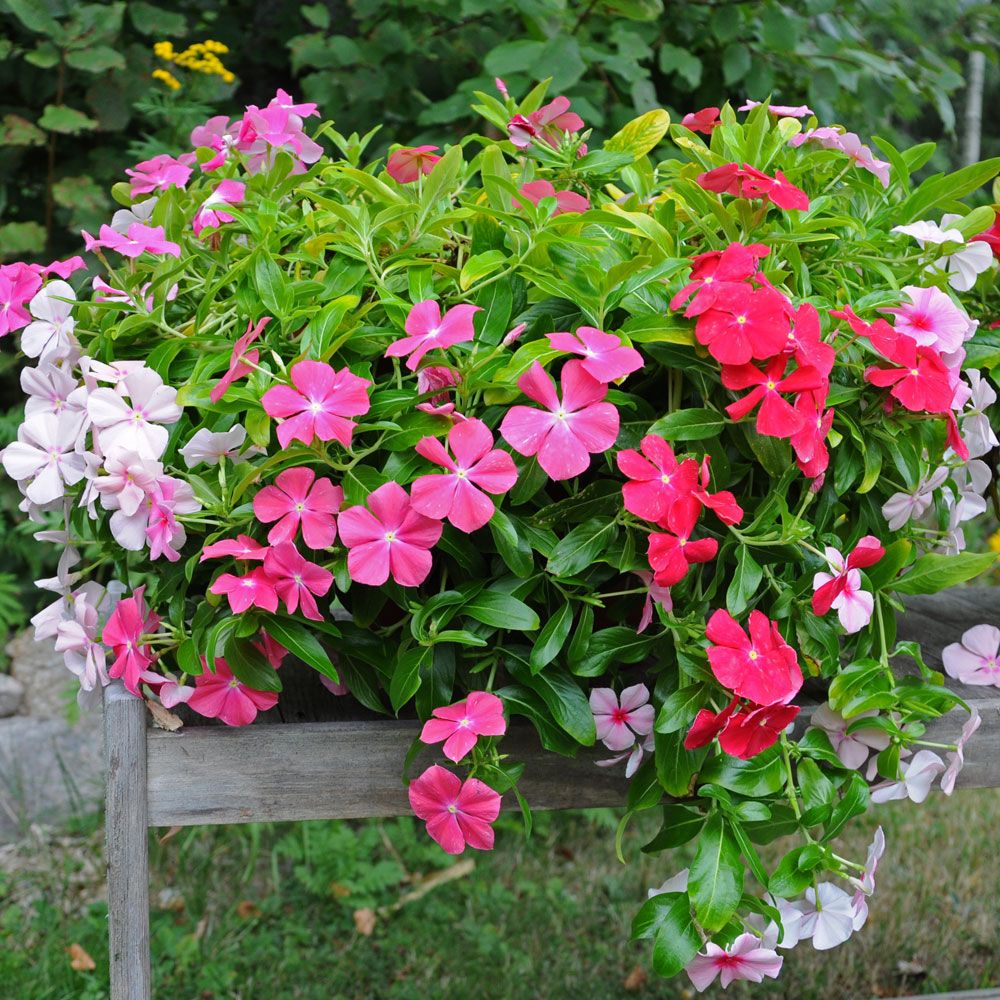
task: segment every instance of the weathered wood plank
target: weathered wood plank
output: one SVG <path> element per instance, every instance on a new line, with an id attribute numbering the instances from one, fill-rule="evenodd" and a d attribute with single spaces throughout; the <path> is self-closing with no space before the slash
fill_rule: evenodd
<path id="1" fill-rule="evenodd" d="M 146 770 L 146 710 L 144 704 L 126 691 L 119 680 L 104 690 L 105 749 L 107 770 L 106 783 L 106 823 L 111 1000 L 149 1000 L 151 991 L 150 977 L 148 827 Z"/>

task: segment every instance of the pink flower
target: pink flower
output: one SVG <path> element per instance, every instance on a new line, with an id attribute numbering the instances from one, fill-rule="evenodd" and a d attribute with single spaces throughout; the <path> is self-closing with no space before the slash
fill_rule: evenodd
<path id="1" fill-rule="evenodd" d="M 973 707 L 970 711 L 970 717 L 964 725 L 954 751 L 946 754 L 948 765 L 941 778 L 940 785 L 942 792 L 947 795 L 951 795 L 954 790 L 956 780 L 964 765 L 964 748 L 968 741 L 981 726 L 982 720 L 977 709 Z"/>
<path id="2" fill-rule="evenodd" d="M 360 505 L 351 507 L 341 513 L 338 520 L 341 541 L 348 549 L 348 571 L 353 581 L 374 586 L 382 586 L 390 576 L 402 586 L 419 586 L 430 572 L 432 561 L 430 550 L 439 540 L 442 530 L 441 522 L 422 515 L 412 507 L 410 498 L 400 485 L 390 481 L 372 492 L 367 499 L 369 510 Z"/>
<path id="3" fill-rule="evenodd" d="M 180 557 L 180 549 L 186 541 L 185 529 L 176 520 L 176 514 L 192 513 L 200 509 L 200 502 L 195 499 L 191 486 L 185 482 L 168 476 L 161 479 L 153 496 L 149 510 L 146 537 L 149 544 L 150 558 L 155 560 L 163 554 L 169 561 L 176 562 Z"/>
<path id="4" fill-rule="evenodd" d="M 945 672 L 962 683 L 972 685 L 992 685 L 1000 687 L 1000 628 L 987 624 L 980 624 L 969 629 L 964 633 L 960 642 L 950 644 L 943 648 L 942 657 Z"/>
<path id="5" fill-rule="evenodd" d="M 842 132 L 836 127 L 822 127 L 803 132 L 789 138 L 789 145 L 797 147 L 808 141 L 818 142 L 823 148 L 839 150 L 853 160 L 856 166 L 866 170 L 876 176 L 884 188 L 889 186 L 891 164 L 886 161 L 876 159 L 869 147 L 862 145 L 856 133 Z"/>
<path id="6" fill-rule="evenodd" d="M 752 933 L 743 933 L 736 938 L 728 948 L 723 948 L 710 941 L 705 944 L 705 952 L 697 955 L 684 968 L 697 992 L 702 992 L 719 977 L 721 986 L 726 989 L 733 981 L 742 980 L 759 983 L 766 977 L 777 979 L 784 959 L 772 949 L 761 947 L 762 941 Z"/>
<path id="7" fill-rule="evenodd" d="M 649 690 L 643 683 L 624 688 L 619 698 L 612 688 L 593 688 L 590 693 L 590 704 L 594 717 L 597 736 L 610 751 L 621 751 L 631 748 L 638 737 L 647 736 L 652 732 L 655 716 L 655 709 L 649 702 Z"/>
<path id="8" fill-rule="evenodd" d="M 779 117 L 784 117 L 805 118 L 815 114 L 809 107 L 804 105 L 794 106 L 787 106 L 774 104 L 770 104 L 768 108 L 769 113 Z M 756 107 L 760 106 L 761 102 L 748 99 L 738 110 L 741 112 L 749 111 Z"/>
<path id="9" fill-rule="evenodd" d="M 875 717 L 879 714 L 875 709 L 857 714 L 848 720 L 825 704 L 815 710 L 810 720 L 810 726 L 821 730 L 826 733 L 836 754 L 845 767 L 855 770 L 860 769 L 867 761 L 871 750 L 880 752 L 889 746 L 889 737 L 885 731 L 874 727 L 864 727 L 847 732 L 848 726 L 862 718 Z"/>
<path id="10" fill-rule="evenodd" d="M 27 303 L 34 297 L 41 287 L 42 282 L 40 276 L 27 265 L 17 263 L 8 265 L 0 265 L 0 337 L 24 327 L 32 320 L 26 307 Z"/>
<path id="11" fill-rule="evenodd" d="M 245 194 L 245 184 L 235 180 L 228 179 L 222 181 L 218 186 L 201 205 L 192 219 L 192 227 L 196 235 L 200 235 L 204 228 L 218 228 L 221 224 L 233 221 L 233 216 L 219 207 L 223 205 L 236 205 L 243 201 Z"/>
<path id="12" fill-rule="evenodd" d="M 508 124 L 508 130 L 511 142 L 519 149 L 527 149 L 537 137 L 554 148 L 558 147 L 565 133 L 577 132 L 585 126 L 581 117 L 570 110 L 570 100 L 563 96 L 558 96 L 548 104 L 527 115 L 515 115 Z"/>
<path id="13" fill-rule="evenodd" d="M 701 509 L 699 504 L 681 504 L 675 503 L 659 523 L 669 531 L 652 533 L 648 536 L 647 553 L 649 563 L 654 572 L 654 582 L 660 587 L 672 587 L 681 581 L 691 566 L 711 561 L 718 553 L 718 542 L 713 538 L 691 539 Z"/>
<path id="14" fill-rule="evenodd" d="M 631 480 L 623 485 L 622 490 L 625 510 L 649 521 L 660 522 L 665 520 L 675 504 L 694 507 L 696 516 L 700 508 L 693 495 L 699 484 L 699 471 L 697 461 L 689 459 L 679 463 L 670 444 L 657 435 L 645 435 L 640 444 L 641 453 L 632 449 L 622 449 L 616 454 L 619 470 Z"/>
<path id="15" fill-rule="evenodd" d="M 517 381 L 523 394 L 542 405 L 543 410 L 519 405 L 508 410 L 501 423 L 500 434 L 520 454 L 526 456 L 536 455 L 543 470 L 554 480 L 569 479 L 584 472 L 590 466 L 590 454 L 600 454 L 612 447 L 618 437 L 619 415 L 615 406 L 604 401 L 608 389 L 586 372 L 578 360 L 564 364 L 561 375 L 562 399 L 557 394 L 553 380 L 536 361 Z"/>
<path id="16" fill-rule="evenodd" d="M 442 316 L 439 303 L 434 300 L 423 300 L 412 307 L 405 322 L 406 336 L 392 343 L 385 352 L 386 357 L 401 357 L 409 355 L 406 366 L 410 371 L 415 371 L 424 355 L 433 348 L 445 349 L 460 343 L 471 341 L 474 337 L 473 316 L 476 312 L 481 311 L 480 307 L 464 304 L 453 307 Z"/>
<path id="17" fill-rule="evenodd" d="M 278 696 L 277 692 L 264 692 L 250 688 L 234 677 L 225 659 L 216 657 L 214 673 L 206 671 L 195 678 L 195 691 L 189 696 L 187 703 L 191 709 L 208 718 L 218 718 L 228 726 L 243 726 L 253 722 L 259 711 L 269 710 L 277 704 Z"/>
<path id="18" fill-rule="evenodd" d="M 897 307 L 883 309 L 896 317 L 894 327 L 897 333 L 911 337 L 918 345 L 932 347 L 943 353 L 948 353 L 959 349 L 967 338 L 975 331 L 976 325 L 962 309 L 956 305 L 946 293 L 935 287 L 905 286 L 901 291 L 910 300 Z"/>
<path id="19" fill-rule="evenodd" d="M 237 380 L 249 374 L 259 362 L 259 349 L 248 350 L 249 345 L 258 339 L 272 317 L 265 316 L 255 325 L 249 320 L 245 332 L 236 342 L 233 348 L 228 370 L 211 390 L 210 398 L 213 403 L 218 403 L 225 395 L 231 385 Z"/>
<path id="20" fill-rule="evenodd" d="M 307 618 L 318 621 L 323 620 L 313 595 L 324 596 L 329 590 L 333 581 L 332 574 L 320 566 L 306 560 L 291 542 L 283 542 L 274 546 L 267 554 L 264 561 L 264 571 L 271 581 L 278 596 L 283 602 L 289 614 L 293 613 L 301 606 L 302 614 Z"/>
<path id="21" fill-rule="evenodd" d="M 558 332 L 546 335 L 554 350 L 580 355 L 584 360 L 580 363 L 584 371 L 599 382 L 607 384 L 621 379 L 643 367 L 644 361 L 641 354 L 633 348 L 623 345 L 619 337 L 587 326 L 581 326 L 574 333 Z"/>
<path id="22" fill-rule="evenodd" d="M 350 446 L 355 425 L 350 418 L 367 413 L 370 407 L 368 392 L 371 382 L 353 374 L 346 368 L 336 371 L 327 363 L 307 360 L 299 362 L 291 367 L 291 379 L 295 388 L 283 385 L 272 387 L 262 396 L 262 405 L 270 416 L 283 419 L 277 430 L 278 441 L 286 449 L 293 439 L 310 446 L 315 436 L 322 441 L 336 440 L 346 448 Z"/>
<path id="23" fill-rule="evenodd" d="M 830 546 L 826 546 L 825 555 L 833 573 L 819 572 L 814 575 L 813 583 L 814 591 L 812 606 L 814 614 L 823 616 L 832 608 L 836 609 L 842 625 L 849 634 L 854 634 L 870 622 L 874 606 L 874 600 L 871 594 L 861 589 L 860 569 L 870 567 L 879 561 L 885 552 L 878 539 L 873 536 L 864 536 L 845 560 L 840 551 Z"/>
<path id="24" fill-rule="evenodd" d="M 217 578 L 208 590 L 214 594 L 227 596 L 230 608 L 234 614 L 240 614 L 252 606 L 274 613 L 277 609 L 278 599 L 273 580 L 262 567 L 256 567 L 247 574 L 241 577 L 226 573 Z"/>
<path id="25" fill-rule="evenodd" d="M 284 470 L 276 478 L 275 485 L 264 487 L 253 498 L 254 513 L 262 523 L 278 522 L 269 530 L 268 541 L 273 545 L 293 541 L 301 523 L 303 540 L 311 549 L 325 549 L 332 545 L 336 537 L 336 524 L 333 516 L 340 510 L 344 496 L 343 489 L 326 478 L 316 479 L 315 472 L 309 468 L 299 467 Z"/>
<path id="26" fill-rule="evenodd" d="M 494 514 L 495 504 L 486 494 L 502 495 L 512 488 L 517 479 L 517 469 L 508 452 L 493 448 L 493 436 L 485 424 L 477 419 L 469 419 L 453 426 L 448 435 L 448 444 L 454 459 L 436 437 L 424 437 L 416 444 L 416 451 L 428 460 L 449 470 L 447 474 L 432 474 L 419 477 L 411 486 L 411 505 L 419 513 L 438 520 L 446 519 L 461 531 L 471 533 L 486 524 Z"/>
<path id="27" fill-rule="evenodd" d="M 125 687 L 133 694 L 138 695 L 139 677 L 153 660 L 148 647 L 141 644 L 141 636 L 153 633 L 158 629 L 161 618 L 147 609 L 144 599 L 144 586 L 139 586 L 131 597 L 118 602 L 103 629 L 101 639 L 104 644 L 111 647 L 115 660 L 107 672 L 111 678 L 124 678 Z"/>
<path id="28" fill-rule="evenodd" d="M 927 797 L 935 777 L 946 770 L 946 765 L 936 753 L 930 750 L 922 749 L 915 754 L 911 760 L 900 764 L 901 779 L 894 781 L 887 781 L 875 786 L 871 789 L 871 801 L 877 803 L 907 798 L 916 803 L 922 803 Z"/>
<path id="29" fill-rule="evenodd" d="M 134 168 L 125 170 L 126 175 L 130 178 L 131 192 L 132 198 L 157 191 L 164 191 L 171 187 L 184 189 L 192 173 L 191 165 L 196 161 L 195 153 L 184 153 L 176 159 L 168 154 L 161 154 L 137 164 Z"/>
<path id="30" fill-rule="evenodd" d="M 428 175 L 441 157 L 435 154 L 439 147 L 432 145 L 423 145 L 418 147 L 397 149 L 389 155 L 386 165 L 386 169 L 390 176 L 400 184 L 408 184 L 416 181 L 421 174 Z"/>
<path id="31" fill-rule="evenodd" d="M 101 225 L 98 240 L 83 230 L 85 246 L 88 251 L 104 248 L 114 250 L 126 257 L 134 259 L 145 253 L 169 255 L 180 258 L 180 246 L 176 243 L 166 240 L 163 226 L 150 227 L 139 223 L 134 223 L 128 227 L 126 235 L 119 234 L 108 225 Z"/>
<path id="32" fill-rule="evenodd" d="M 199 562 L 210 558 L 231 557 L 242 560 L 253 561 L 262 561 L 268 552 L 268 548 L 259 544 L 249 536 L 240 534 L 237 539 L 224 539 L 205 546 L 203 550 Z"/>
<path id="33" fill-rule="evenodd" d="M 579 194 L 567 190 L 557 191 L 552 183 L 546 180 L 537 180 L 526 183 L 519 188 L 520 194 L 528 201 L 537 206 L 541 198 L 554 198 L 556 202 L 556 209 L 553 216 L 569 213 L 582 213 L 589 210 L 590 204 L 587 198 Z M 521 205 L 516 199 L 512 199 L 512 204 L 515 209 L 520 209 Z"/>
<path id="34" fill-rule="evenodd" d="M 456 763 L 466 756 L 477 742 L 478 736 L 500 736 L 506 732 L 506 723 L 503 713 L 503 703 L 496 695 L 483 691 L 474 691 L 464 700 L 449 706 L 435 708 L 432 713 L 433 717 L 424 724 L 420 736 L 421 741 L 429 745 L 444 742 L 443 752 L 446 757 Z"/>
<path id="35" fill-rule="evenodd" d="M 282 89 L 278 87 L 274 98 L 269 102 L 269 106 L 281 108 L 293 114 L 302 118 L 314 116 L 319 116 L 316 103 L 306 102 L 297 103 L 294 98 Z"/>
<path id="36" fill-rule="evenodd" d="M 939 352 L 931 346 L 919 346 L 909 335 L 899 335 L 887 356 L 894 367 L 883 368 L 872 366 L 864 371 L 864 379 L 877 387 L 890 388 L 890 395 L 912 412 L 926 412 L 950 414 L 954 391 L 949 372 Z"/>
<path id="37" fill-rule="evenodd" d="M 637 634 L 644 632 L 652 622 L 654 604 L 658 605 L 666 611 L 672 611 L 673 605 L 670 588 L 656 585 L 653 573 L 645 570 L 637 570 L 633 573 L 639 577 L 647 588 L 647 592 L 639 624 L 636 629 Z"/>
<path id="38" fill-rule="evenodd" d="M 722 123 L 719 117 L 720 108 L 711 105 L 696 112 L 684 114 L 680 124 L 691 131 L 709 135 Z"/>
<path id="39" fill-rule="evenodd" d="M 499 815 L 501 796 L 482 781 L 471 777 L 463 783 L 455 774 L 440 766 L 434 764 L 410 784 L 408 792 L 410 804 L 417 817 L 425 821 L 429 835 L 448 853 L 454 855 L 461 854 L 467 845 L 478 850 L 491 850 L 494 843 L 494 832 L 491 825 Z"/>

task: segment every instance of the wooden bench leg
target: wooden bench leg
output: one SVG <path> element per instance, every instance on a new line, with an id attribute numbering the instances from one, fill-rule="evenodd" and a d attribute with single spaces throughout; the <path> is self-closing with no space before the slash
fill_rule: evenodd
<path id="1" fill-rule="evenodd" d="M 149 923 L 149 878 L 146 764 L 146 711 L 143 702 L 126 691 L 119 680 L 104 689 L 104 706 L 106 773 L 106 847 L 107 861 L 111 1000 L 149 1000 L 151 993 Z"/>

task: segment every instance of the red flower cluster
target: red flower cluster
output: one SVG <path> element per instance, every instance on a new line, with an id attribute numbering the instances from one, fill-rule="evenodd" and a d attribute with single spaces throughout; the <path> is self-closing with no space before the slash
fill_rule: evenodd
<path id="1" fill-rule="evenodd" d="M 775 623 L 755 609 L 749 616 L 749 636 L 724 609 L 714 613 L 708 623 L 706 635 L 712 644 L 708 649 L 709 662 L 715 678 L 734 695 L 727 707 L 717 714 L 703 708 L 697 715 L 685 739 L 685 748 L 692 749 L 704 746 L 717 737 L 724 752 L 742 759 L 749 759 L 774 744 L 783 730 L 798 715 L 799 707 L 788 704 L 801 687 L 803 679 L 795 651 L 784 641 Z"/>
<path id="2" fill-rule="evenodd" d="M 672 447 L 661 437 L 649 434 L 642 439 L 640 452 L 630 449 L 621 450 L 617 456 L 618 468 L 631 480 L 623 486 L 624 505 L 626 510 L 665 529 L 663 533 L 656 532 L 649 535 L 648 558 L 654 573 L 653 582 L 655 586 L 670 587 L 681 581 L 692 564 L 708 562 L 717 554 L 718 544 L 714 538 L 692 540 L 691 536 L 704 506 L 710 508 L 725 524 L 736 524 L 742 519 L 743 511 L 730 491 L 709 492 L 709 461 L 706 456 L 700 465 L 693 457 L 678 462 Z"/>
<path id="3" fill-rule="evenodd" d="M 696 182 L 705 190 L 716 193 L 722 193 L 746 199 L 761 199 L 781 209 L 808 210 L 810 203 L 806 192 L 792 184 L 779 169 L 773 178 L 748 164 L 730 163 L 701 174 L 696 178 Z"/>
<path id="4" fill-rule="evenodd" d="M 710 135 L 714 129 L 722 123 L 719 117 L 720 109 L 711 105 L 696 112 L 685 114 L 681 121 L 681 125 L 694 132 Z"/>

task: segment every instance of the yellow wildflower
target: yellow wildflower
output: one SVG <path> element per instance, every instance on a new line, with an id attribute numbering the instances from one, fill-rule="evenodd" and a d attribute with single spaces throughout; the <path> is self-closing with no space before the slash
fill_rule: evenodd
<path id="1" fill-rule="evenodd" d="M 1000 553 L 1000 529 L 999 529 L 991 535 L 988 540 L 988 546 L 991 551 Z"/>
<path id="2" fill-rule="evenodd" d="M 157 69 L 152 72 L 152 77 L 161 81 L 170 89 L 175 91 L 181 89 L 181 83 L 173 74 L 166 70 L 162 69 Z"/>

